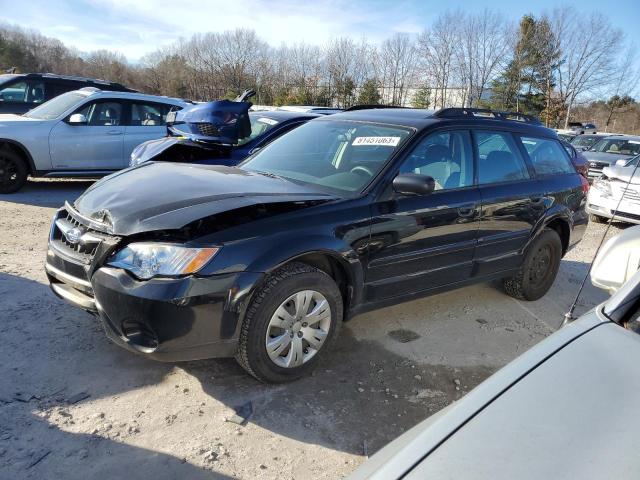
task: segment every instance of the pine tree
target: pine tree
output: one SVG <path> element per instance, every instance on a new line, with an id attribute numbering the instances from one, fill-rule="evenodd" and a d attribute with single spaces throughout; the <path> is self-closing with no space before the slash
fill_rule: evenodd
<path id="1" fill-rule="evenodd" d="M 378 82 L 374 79 L 368 79 L 363 82 L 358 94 L 357 103 L 361 105 L 379 105 L 381 97 L 378 88 Z"/>
<path id="2" fill-rule="evenodd" d="M 413 108 L 421 108 L 428 109 L 431 105 L 431 89 L 425 85 L 417 90 L 414 95 L 412 102 Z"/>

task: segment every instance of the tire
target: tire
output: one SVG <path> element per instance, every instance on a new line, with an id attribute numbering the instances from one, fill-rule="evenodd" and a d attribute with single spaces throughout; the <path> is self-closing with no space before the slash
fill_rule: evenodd
<path id="1" fill-rule="evenodd" d="M 28 168 L 26 162 L 15 152 L 6 148 L 0 149 L 0 194 L 7 194 L 17 192 L 26 183 L 28 175 Z"/>
<path id="2" fill-rule="evenodd" d="M 321 270 L 302 263 L 290 263 L 269 276 L 262 287 L 255 293 L 248 306 L 241 329 L 236 360 L 250 374 L 260 381 L 268 383 L 280 383 L 294 381 L 308 374 L 332 345 L 341 327 L 343 316 L 343 301 L 339 288 L 331 277 Z M 306 292 L 315 292 L 312 300 L 305 300 L 307 311 L 311 313 L 317 311 L 321 304 L 325 306 L 321 312 L 323 321 L 304 323 L 305 315 L 296 317 L 295 312 L 286 319 L 276 316 L 276 311 L 281 312 L 284 307 L 287 315 L 295 310 L 298 295 L 305 297 Z M 312 324 L 319 326 L 324 322 L 321 330 L 324 339 L 316 351 L 307 340 L 309 332 L 318 332 L 312 329 Z M 290 343 L 280 352 L 273 352 L 278 349 L 271 348 L 271 357 L 267 349 L 268 338 L 275 343 L 283 338 Z M 299 350 L 301 356 L 296 355 L 293 350 L 294 345 L 302 345 Z M 329 320 L 326 319 L 326 303 L 329 307 Z M 276 324 L 281 321 L 288 327 L 281 327 Z M 313 341 L 318 342 L 317 338 L 311 337 Z M 288 360 L 292 365 L 285 366 Z M 271 338 L 273 331 L 278 332 Z M 295 322 L 292 326 L 286 322 Z"/>
<path id="3" fill-rule="evenodd" d="M 562 254 L 562 243 L 558 234 L 554 229 L 547 228 L 533 241 L 526 254 L 523 262 L 517 273 L 512 277 L 504 280 L 504 289 L 507 294 L 517 299 L 532 301 L 537 300 L 545 295 L 555 280 L 559 267 Z"/>
<path id="4" fill-rule="evenodd" d="M 595 223 L 599 224 L 603 224 L 608 222 L 608 218 L 593 214 L 590 214 L 589 217 L 589 221 Z"/>

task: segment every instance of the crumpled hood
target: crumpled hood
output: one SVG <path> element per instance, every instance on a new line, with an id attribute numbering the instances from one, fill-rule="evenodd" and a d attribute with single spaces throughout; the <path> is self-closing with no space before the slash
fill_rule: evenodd
<path id="1" fill-rule="evenodd" d="M 130 166 L 135 166 L 147 161 L 152 160 L 157 157 L 162 153 L 177 144 L 192 144 L 193 142 L 186 137 L 178 136 L 167 136 L 162 138 L 150 140 L 139 145 L 132 151 L 130 162 Z"/>
<path id="2" fill-rule="evenodd" d="M 632 179 L 631 176 L 635 170 L 635 166 L 628 166 L 624 167 L 620 166 L 614 166 L 610 167 L 605 167 L 603 170 L 603 174 L 611 179 L 617 179 L 627 183 L 631 178 L 631 184 L 640 184 L 640 168 L 637 169 L 635 174 Z"/>
<path id="3" fill-rule="evenodd" d="M 601 152 L 587 151 L 583 151 L 582 153 L 588 161 L 607 162 L 614 165 L 616 161 L 623 159 L 631 158 L 635 156 L 634 154 L 628 155 L 624 155 Z"/>
<path id="4" fill-rule="evenodd" d="M 255 173 L 232 167 L 156 162 L 151 162 L 115 173 L 97 182 L 84 192 L 74 203 L 75 209 L 82 215 L 106 225 L 105 230 L 117 235 L 128 235 L 149 231 L 179 229 L 196 220 L 227 211 L 258 204 L 307 201 L 312 200 L 331 200 L 336 197 L 278 177 Z"/>

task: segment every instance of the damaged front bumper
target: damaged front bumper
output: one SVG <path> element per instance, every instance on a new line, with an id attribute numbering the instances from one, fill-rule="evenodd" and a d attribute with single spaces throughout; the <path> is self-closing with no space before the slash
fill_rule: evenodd
<path id="1" fill-rule="evenodd" d="M 615 212 L 615 219 L 620 221 L 637 224 L 640 224 L 640 190 L 635 185 L 626 192 L 625 197 L 620 202 L 620 195 L 615 196 L 604 194 L 596 188 L 591 187 L 586 207 L 587 213 L 606 218 L 612 218 Z"/>
<path id="2" fill-rule="evenodd" d="M 69 247 L 57 232 L 54 218 L 45 267 L 51 289 L 58 296 L 72 305 L 91 313 L 99 318 L 108 337 L 117 344 L 131 351 L 162 361 L 180 361 L 233 356 L 236 352 L 238 337 L 247 299 L 265 274 L 248 272 L 230 273 L 200 277 L 193 275 L 181 278 L 155 278 L 141 282 L 122 269 L 101 266 L 114 247 L 101 253 L 99 246 L 90 254 Z"/>

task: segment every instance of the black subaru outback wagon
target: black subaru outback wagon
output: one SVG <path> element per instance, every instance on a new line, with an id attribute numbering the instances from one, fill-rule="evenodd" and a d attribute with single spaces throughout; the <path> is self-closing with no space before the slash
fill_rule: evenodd
<path id="1" fill-rule="evenodd" d="M 124 347 L 155 359 L 171 361 L 234 356 L 248 372 L 262 381 L 283 382 L 307 374 L 338 334 L 342 321 L 366 310 L 490 279 L 503 279 L 507 294 L 531 301 L 543 296 L 554 281 L 563 254 L 580 239 L 586 227 L 585 196 L 589 185 L 576 171 L 555 133 L 526 116 L 461 109 L 433 111 L 406 109 L 363 109 L 313 120 L 278 139 L 236 167 L 153 162 L 116 173 L 94 184 L 72 204 L 60 208 L 51 229 L 46 269 L 53 291 L 65 300 L 98 316 L 112 340 Z"/>

